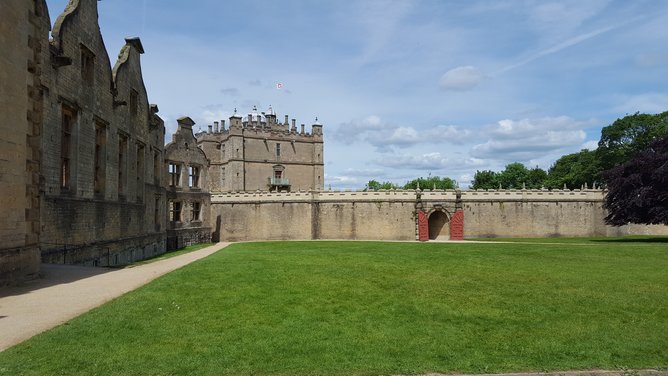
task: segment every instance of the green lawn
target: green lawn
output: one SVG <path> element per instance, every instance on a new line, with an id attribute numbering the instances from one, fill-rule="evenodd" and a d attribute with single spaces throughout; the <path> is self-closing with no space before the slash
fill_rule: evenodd
<path id="1" fill-rule="evenodd" d="M 0 354 L 0 374 L 82 375 L 251 374 L 397 374 L 587 369 L 668 368 L 668 248 L 665 242 L 600 242 L 584 240 L 587 246 L 566 243 L 544 244 L 464 244 L 352 242 L 272 242 L 235 244 L 207 258 L 169 274 L 144 287 Z"/>

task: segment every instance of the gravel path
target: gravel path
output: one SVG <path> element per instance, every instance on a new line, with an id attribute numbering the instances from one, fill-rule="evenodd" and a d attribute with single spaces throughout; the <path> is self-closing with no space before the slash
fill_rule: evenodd
<path id="1" fill-rule="evenodd" d="M 125 293 L 144 285 L 158 277 L 211 254 L 225 247 L 231 243 L 218 243 L 211 246 L 179 256 L 134 267 L 121 269 L 99 268 L 64 265 L 53 265 L 43 264 L 41 270 L 42 278 L 27 283 L 20 287 L 0 288 L 0 352 L 42 332 L 64 323 Z"/>

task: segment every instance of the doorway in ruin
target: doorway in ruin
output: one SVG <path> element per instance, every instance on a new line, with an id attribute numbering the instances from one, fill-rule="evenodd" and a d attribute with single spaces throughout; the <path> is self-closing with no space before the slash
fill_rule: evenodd
<path id="1" fill-rule="evenodd" d="M 444 211 L 436 210 L 430 214 L 428 219 L 429 231 L 429 240 L 449 240 L 449 220 L 447 215 Z"/>

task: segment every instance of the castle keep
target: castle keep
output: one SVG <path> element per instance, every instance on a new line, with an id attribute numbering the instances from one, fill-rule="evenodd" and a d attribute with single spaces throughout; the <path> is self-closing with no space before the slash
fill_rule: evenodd
<path id="1" fill-rule="evenodd" d="M 99 27 L 97 0 L 71 0 L 52 26 L 45 0 L 1 0 L 0 5 L 0 208 L 0 285 L 37 277 L 40 262 L 104 266 L 124 264 L 197 242 L 278 239 L 334 239 L 419 240 L 493 236 L 583 236 L 637 234 L 668 234 L 668 226 L 624 226 L 617 228 L 604 225 L 604 190 L 552 191 L 420 191 L 342 192 L 324 191 L 323 125 L 316 119 L 309 129 L 286 116 L 282 122 L 271 107 L 263 112 L 253 111 L 211 124 L 205 132 L 193 134 L 194 121 L 188 117 L 178 118 L 178 128 L 170 143 L 165 146 L 165 124 L 158 114 L 158 106 L 150 103 L 142 77 L 141 57 L 145 50 L 139 38 L 127 38 L 112 67 Z"/>
<path id="2" fill-rule="evenodd" d="M 289 125 L 287 114 L 283 123 L 277 121 L 277 116 L 271 107 L 265 112 L 258 113 L 255 106 L 252 111 L 243 117 L 235 113 L 229 118 L 229 128 L 226 128 L 225 120 L 210 125 L 208 131 L 197 134 L 197 142 L 210 160 L 210 181 L 209 190 L 214 193 L 237 191 L 268 191 L 321 190 L 324 186 L 323 140 L 322 125 L 316 120 L 307 133 L 303 123 L 298 131 L 295 118 Z"/>

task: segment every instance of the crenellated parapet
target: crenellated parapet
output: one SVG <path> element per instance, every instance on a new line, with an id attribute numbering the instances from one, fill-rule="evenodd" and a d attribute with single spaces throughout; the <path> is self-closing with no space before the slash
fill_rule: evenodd
<path id="1" fill-rule="evenodd" d="M 470 202 L 488 202 L 515 201 L 536 202 L 543 201 L 562 202 L 566 201 L 585 202 L 602 202 L 605 198 L 606 191 L 601 189 L 578 190 L 541 190 L 535 189 L 533 190 L 400 190 L 381 190 L 375 191 L 353 190 L 333 191 L 311 190 L 291 192 L 256 191 L 252 192 L 225 192 L 212 195 L 212 202 L 227 202 L 236 201 L 240 202 L 289 201 L 301 202 L 310 200 L 329 201 L 414 201 L 419 200 L 427 202 L 441 201 L 446 202 L 455 202 L 458 198 L 456 194 L 460 193 L 460 200 L 465 203 Z"/>
<path id="2" fill-rule="evenodd" d="M 293 140 L 298 140 L 302 138 L 322 140 L 323 132 L 323 126 L 316 118 L 311 127 L 310 133 L 306 130 L 306 126 L 303 122 L 298 129 L 295 118 L 289 122 L 289 116 L 285 114 L 285 118 L 283 122 L 277 121 L 277 116 L 271 106 L 264 112 L 258 112 L 257 107 L 243 117 L 235 110 L 234 114 L 229 118 L 229 124 L 225 120 L 215 121 L 207 126 L 206 130 L 196 134 L 197 138 L 203 141 L 209 141 L 218 140 L 222 137 L 233 135 L 239 135 L 243 133 L 248 137 L 271 138 L 281 138 L 288 141 Z"/>

